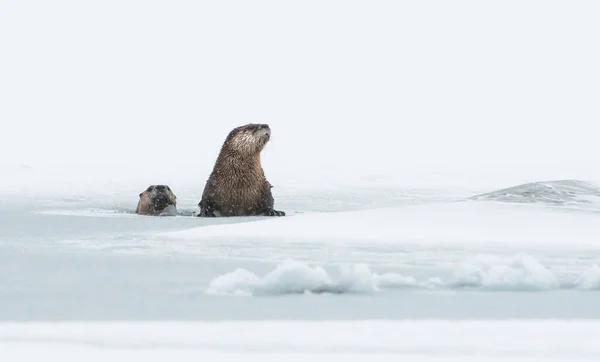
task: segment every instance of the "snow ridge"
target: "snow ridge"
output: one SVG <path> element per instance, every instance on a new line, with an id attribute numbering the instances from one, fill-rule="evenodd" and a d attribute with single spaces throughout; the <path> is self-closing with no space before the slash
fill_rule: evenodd
<path id="1" fill-rule="evenodd" d="M 495 291 L 545 291 L 565 289 L 600 290 L 600 267 L 595 264 L 583 272 L 574 280 L 561 280 L 557 274 L 529 255 L 520 254 L 502 262 L 473 261 L 462 263 L 455 271 L 453 279 L 446 281 L 439 277 L 432 277 L 422 280 L 392 272 L 380 274 L 373 272 L 368 265 L 360 263 L 340 266 L 337 273 L 328 272 L 323 266 L 312 266 L 306 263 L 289 259 L 281 263 L 273 270 L 262 277 L 246 269 L 240 268 L 233 271 L 216 277 L 209 284 L 206 293 L 212 295 L 262 296 L 269 295 L 306 294 L 368 294 L 380 292 L 387 289 L 468 289 Z"/>
<path id="2" fill-rule="evenodd" d="M 495 201 L 514 203 L 541 203 L 557 205 L 580 204 L 598 203 L 600 200 L 600 187 L 594 183 L 577 180 L 556 180 L 552 181 L 544 181 L 527 183 L 474 196 L 468 199 L 474 200 Z"/>

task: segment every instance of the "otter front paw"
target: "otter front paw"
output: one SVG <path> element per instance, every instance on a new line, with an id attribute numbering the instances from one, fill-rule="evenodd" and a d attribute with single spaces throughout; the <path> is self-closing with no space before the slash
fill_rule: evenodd
<path id="1" fill-rule="evenodd" d="M 272 209 L 268 209 L 265 213 L 266 216 L 284 216 L 286 215 L 284 211 L 280 211 Z"/>
<path id="2" fill-rule="evenodd" d="M 195 216 L 200 217 L 216 217 L 216 214 L 212 211 L 206 210 L 202 210 Z"/>

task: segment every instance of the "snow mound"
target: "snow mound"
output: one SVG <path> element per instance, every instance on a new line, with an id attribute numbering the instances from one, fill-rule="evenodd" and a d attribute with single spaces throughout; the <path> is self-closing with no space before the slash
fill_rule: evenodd
<path id="1" fill-rule="evenodd" d="M 595 264 L 588 268 L 581 268 L 579 272 L 575 272 L 575 277 L 569 277 L 569 273 L 562 272 L 549 268 L 537 259 L 529 255 L 520 253 L 512 257 L 506 258 L 500 258 L 492 256 L 479 256 L 457 264 L 454 274 L 454 280 L 446 285 L 448 288 L 457 289 L 471 288 L 484 291 L 488 290 L 497 291 L 545 291 L 569 289 L 592 290 L 600 290 L 600 267 Z"/>
<path id="2" fill-rule="evenodd" d="M 600 268 L 598 265 L 594 264 L 591 268 L 582 274 L 577 281 L 576 285 L 579 289 L 588 290 L 600 290 Z"/>
<path id="3" fill-rule="evenodd" d="M 357 264 L 340 266 L 338 276 L 330 275 L 322 266 L 310 266 L 309 264 L 292 260 L 286 260 L 262 278 L 245 269 L 238 269 L 234 271 L 217 277 L 211 281 L 207 289 L 207 294 L 220 295 L 274 295 L 297 294 L 320 294 L 324 293 L 339 294 L 362 294 L 378 292 L 382 288 L 398 288 L 425 287 L 427 284 L 419 284 L 413 277 L 404 277 L 395 273 L 387 273 L 382 275 L 372 272 L 366 264 Z"/>
<path id="4" fill-rule="evenodd" d="M 472 200 L 488 200 L 504 202 L 521 203 L 543 203 L 563 205 L 567 204 L 598 203 L 600 200 L 600 187 L 592 183 L 576 180 L 559 180 L 555 181 L 549 181 L 528 183 L 487 193 L 482 194 L 471 197 Z"/>
<path id="5" fill-rule="evenodd" d="M 373 272 L 367 264 L 340 265 L 337 276 L 318 265 L 314 266 L 289 259 L 280 264 L 272 271 L 262 277 L 246 269 L 237 269 L 232 272 L 218 276 L 209 283 L 206 293 L 212 295 L 247 296 L 303 294 L 372 294 L 388 289 L 452 290 L 469 288 L 481 291 L 519 291 L 530 292 L 569 289 L 596 290 L 600 289 L 600 267 L 595 265 L 579 274 L 575 280 L 560 282 L 556 272 L 552 271 L 535 258 L 524 254 L 519 254 L 511 258 L 505 259 L 480 257 L 457 264 L 453 278 L 431 277 L 424 280 L 418 280 L 412 276 L 405 276 L 391 272 L 380 274 Z"/>
<path id="6" fill-rule="evenodd" d="M 536 259 L 528 255 L 520 254 L 505 262 L 493 263 L 487 261 L 470 263 L 466 263 L 457 269 L 455 275 L 456 279 L 452 286 L 456 288 L 468 287 L 472 287 L 495 290 L 549 290 L 559 288 L 559 283 L 554 273 L 542 264 Z"/>

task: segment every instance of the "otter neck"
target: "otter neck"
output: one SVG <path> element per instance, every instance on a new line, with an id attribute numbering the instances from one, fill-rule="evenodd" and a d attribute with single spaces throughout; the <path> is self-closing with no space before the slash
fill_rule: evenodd
<path id="1" fill-rule="evenodd" d="M 258 171 L 262 171 L 260 152 L 249 154 L 245 154 L 231 150 L 226 149 L 221 152 L 215 165 L 215 171 L 219 172 L 223 169 L 235 170 L 235 173 L 239 175 L 248 174 L 254 174 Z"/>

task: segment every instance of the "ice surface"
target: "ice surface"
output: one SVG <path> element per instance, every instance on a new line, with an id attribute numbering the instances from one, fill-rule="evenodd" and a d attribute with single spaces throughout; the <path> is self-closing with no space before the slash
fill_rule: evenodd
<path id="1" fill-rule="evenodd" d="M 49 354 L 61 356 L 61 361 L 82 360 L 91 361 L 136 359 L 149 361 L 175 358 L 179 361 L 197 361 L 201 356 L 223 361 L 227 358 L 267 361 L 298 360 L 330 360 L 337 357 L 346 360 L 363 360 L 368 357 L 383 361 L 411 360 L 418 361 L 595 361 L 600 352 L 596 338 L 600 331 L 600 323 L 593 321 L 564 321 L 556 320 L 534 321 L 455 321 L 431 320 L 418 322 L 410 321 L 299 322 L 281 321 L 200 323 L 196 322 L 179 323 L 169 322 L 134 323 L 113 322 L 109 323 L 39 323 L 17 324 L 5 323 L 0 325 L 0 359 L 14 361 L 37 360 Z"/>
<path id="2" fill-rule="evenodd" d="M 155 237 L 200 243 L 206 240 L 215 240 L 237 238 L 241 240 L 269 240 L 279 243 L 293 242 L 298 243 L 325 243 L 375 245 L 383 244 L 432 246 L 467 245 L 501 245 L 508 248 L 528 246 L 545 248 L 560 247 L 578 248 L 583 247 L 600 247 L 600 214 L 593 213 L 583 214 L 550 210 L 539 207 L 525 207 L 510 204 L 474 202 L 451 202 L 362 211 L 321 214 L 314 213 L 233 225 L 217 225 L 173 232 Z"/>
<path id="3" fill-rule="evenodd" d="M 228 218 L 208 219 L 194 217 L 196 189 L 185 175 L 175 179 L 183 186 L 177 190 L 179 215 L 172 217 L 146 217 L 133 214 L 139 191 L 134 180 L 111 183 L 108 177 L 92 173 L 88 183 L 73 182 L 74 187 L 63 193 L 61 186 L 76 174 L 56 171 L 56 181 L 35 167 L 12 172 L 40 172 L 29 183 L 33 190 L 38 183 L 40 193 L 17 189 L 18 182 L 1 205 L 2 233 L 0 237 L 0 290 L 3 294 L 1 317 L 19 320 L 42 318 L 66 319 L 113 318 L 121 319 L 188 318 L 214 319 L 243 318 L 352 318 L 471 317 L 600 317 L 596 309 L 600 255 L 597 203 L 571 205 L 473 200 L 477 187 L 441 188 L 345 184 L 336 189 L 325 186 L 284 187 L 276 197 L 279 207 L 290 213 L 284 218 Z M 545 307 L 540 307 L 540 299 L 522 292 L 543 292 Z M 495 303 L 499 293 L 509 302 Z M 249 304 L 238 300 L 257 300 Z M 368 301 L 354 297 L 369 296 Z M 564 310 L 564 303 L 574 306 Z"/>

